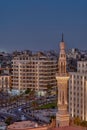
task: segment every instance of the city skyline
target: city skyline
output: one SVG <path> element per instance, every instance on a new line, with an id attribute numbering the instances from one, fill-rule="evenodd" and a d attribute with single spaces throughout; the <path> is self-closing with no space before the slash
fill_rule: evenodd
<path id="1" fill-rule="evenodd" d="M 27 130 L 25 129 L 38 130 L 61 130 L 65 129 L 74 130 L 80 130 L 80 128 L 84 130 L 87 128 L 87 46 L 86 42 L 87 26 L 87 15 L 86 17 L 87 9 L 87 0 L 13 0 L 5 0 L 0 2 L 0 129 L 7 130 L 13 130 L 20 129 Z"/>
<path id="2" fill-rule="evenodd" d="M 41 1 L 40 0 L 34 1 L 36 0 L 28 1 L 29 0 L 22 1 L 24 0 L 19 1 L 15 0 L 16 1 L 10 1 L 12 0 L 6 1 L 7 0 L 0 2 L 0 18 L 1 16 L 0 25 L 0 50 L 7 51 L 7 52 L 15 50 L 22 50 L 27 49 L 37 51 L 37 50 L 41 50 L 58 49 L 58 44 L 61 40 L 61 35 L 63 31 L 64 35 L 64 40 L 68 48 L 73 48 L 86 49 L 87 47 L 86 43 L 87 25 L 87 19 L 86 14 L 87 10 L 86 5 L 87 5 L 87 1 L 85 0 L 84 1 L 80 0 L 75 1 L 75 0 L 72 1 L 68 0 L 66 1 L 62 0 L 54 0 L 56 1 L 51 0 L 47 0 Z"/>

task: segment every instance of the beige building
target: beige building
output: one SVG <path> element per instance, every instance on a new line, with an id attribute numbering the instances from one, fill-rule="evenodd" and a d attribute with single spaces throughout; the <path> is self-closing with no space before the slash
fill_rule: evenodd
<path id="1" fill-rule="evenodd" d="M 63 34 L 62 37 L 62 41 L 60 43 L 60 51 L 58 63 L 58 72 L 56 76 L 58 87 L 58 104 L 57 102 L 58 107 L 58 111 L 56 115 L 56 127 L 60 127 L 69 126 L 69 114 L 67 109 L 68 103 L 67 98 L 67 94 L 68 82 L 69 78 L 68 74 L 66 70 L 66 63 L 67 65 L 66 59 L 65 44 L 63 40 Z"/>
<path id="2" fill-rule="evenodd" d="M 6 91 L 10 89 L 11 85 L 11 76 L 9 75 L 4 74 L 0 75 L 0 90 Z"/>
<path id="3" fill-rule="evenodd" d="M 47 88 L 47 85 L 56 86 L 56 83 L 55 74 L 57 71 L 57 59 L 51 56 L 49 56 L 41 52 L 39 52 L 35 54 L 27 53 L 21 54 L 16 56 L 16 57 L 13 58 L 12 63 L 13 66 L 12 67 L 13 72 L 12 73 L 12 85 L 13 89 L 23 90 L 27 90 L 25 89 L 29 88 L 37 90 L 43 90 Z"/>
<path id="4" fill-rule="evenodd" d="M 6 130 L 86 130 L 86 128 L 77 126 L 70 126 L 66 127 L 65 125 L 65 127 L 55 128 L 54 126 L 48 125 L 38 125 L 33 122 L 29 121 L 24 121 L 20 122 L 15 122 L 12 124 L 8 126 Z M 4 130 L 6 129 L 2 129 L 0 130 Z"/>
<path id="5" fill-rule="evenodd" d="M 48 126 L 45 125 L 41 126 L 34 122 L 30 121 L 24 121 L 20 122 L 16 122 L 8 126 L 7 130 L 47 130 Z"/>
<path id="6" fill-rule="evenodd" d="M 77 72 L 72 72 L 70 73 L 69 88 L 69 112 L 71 117 L 78 117 L 83 120 L 87 121 L 87 61 L 78 61 L 77 66 Z"/>

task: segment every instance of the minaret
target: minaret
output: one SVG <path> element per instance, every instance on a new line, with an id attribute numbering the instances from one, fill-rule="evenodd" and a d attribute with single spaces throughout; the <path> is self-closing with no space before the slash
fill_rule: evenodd
<path id="1" fill-rule="evenodd" d="M 57 72 L 56 77 L 58 88 L 58 101 L 57 105 L 58 107 L 58 111 L 56 115 L 56 127 L 60 127 L 69 126 L 69 115 L 67 107 L 68 107 L 67 96 L 68 82 L 69 78 L 68 74 L 66 70 L 66 59 L 65 44 L 63 38 L 63 33 L 62 35 L 62 39 L 60 43 L 60 51 L 58 63 L 58 74 Z"/>

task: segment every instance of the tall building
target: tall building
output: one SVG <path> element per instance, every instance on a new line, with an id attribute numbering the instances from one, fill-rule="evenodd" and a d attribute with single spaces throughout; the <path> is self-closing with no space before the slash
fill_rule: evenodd
<path id="1" fill-rule="evenodd" d="M 70 73 L 69 88 L 69 112 L 71 117 L 78 117 L 83 120 L 87 121 L 87 61 L 78 61 L 77 64 L 77 72 L 72 72 Z"/>
<path id="2" fill-rule="evenodd" d="M 59 70 L 57 75 L 56 76 L 58 87 L 58 105 L 57 103 L 58 107 L 58 111 L 56 115 L 56 127 L 70 126 L 69 125 L 69 114 L 67 108 L 68 104 L 67 99 L 67 93 L 68 83 L 69 77 L 67 72 L 66 71 L 66 55 L 65 48 L 65 44 L 63 40 L 63 33 L 62 35 L 62 41 L 60 43 L 60 51 L 58 65 L 58 70 Z"/>
<path id="3" fill-rule="evenodd" d="M 48 85 L 55 86 L 57 85 L 55 77 L 55 73 L 57 72 L 57 58 L 53 57 L 55 56 L 50 56 L 44 53 L 40 52 L 39 52 L 35 54 L 29 53 L 25 53 L 18 55 L 17 56 L 13 58 L 12 63 L 13 64 L 12 67 L 12 79 L 13 89 L 23 90 L 27 90 L 25 89 L 29 88 L 37 90 L 42 90 L 47 89 L 47 87 Z"/>
<path id="4" fill-rule="evenodd" d="M 0 77 L 0 90 L 3 91 L 8 91 L 11 87 L 11 76 L 7 74 L 1 74 Z"/>

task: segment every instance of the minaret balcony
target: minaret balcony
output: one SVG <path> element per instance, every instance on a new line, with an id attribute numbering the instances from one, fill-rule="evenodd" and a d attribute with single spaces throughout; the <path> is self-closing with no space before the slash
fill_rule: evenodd
<path id="1" fill-rule="evenodd" d="M 67 73 L 56 73 L 56 77 L 59 77 L 57 76 L 62 77 L 66 77 L 70 75 Z"/>

